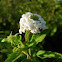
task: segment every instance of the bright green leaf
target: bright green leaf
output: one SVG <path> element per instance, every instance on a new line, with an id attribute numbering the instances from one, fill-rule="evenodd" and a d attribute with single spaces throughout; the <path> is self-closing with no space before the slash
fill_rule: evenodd
<path id="1" fill-rule="evenodd" d="M 29 44 L 29 47 L 33 46 L 37 44 L 38 44 L 38 43 L 43 41 L 47 34 L 47 31 L 45 31 L 37 34 L 33 34 L 31 40 Z"/>
<path id="2" fill-rule="evenodd" d="M 58 60 L 62 61 L 62 54 L 56 52 L 46 51 L 41 50 L 37 52 L 37 56 L 42 59 L 49 58 L 56 58 L 54 59 Z"/>

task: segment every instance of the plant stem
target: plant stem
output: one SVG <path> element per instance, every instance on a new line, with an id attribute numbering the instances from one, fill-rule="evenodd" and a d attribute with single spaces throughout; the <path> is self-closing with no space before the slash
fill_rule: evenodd
<path id="1" fill-rule="evenodd" d="M 26 42 L 27 41 L 28 43 L 28 40 L 30 32 L 29 32 L 27 36 Z"/>
<path id="2" fill-rule="evenodd" d="M 32 61 L 32 57 L 30 55 L 28 56 L 31 61 Z"/>
<path id="3" fill-rule="evenodd" d="M 32 62 L 32 57 L 28 54 L 27 57 L 28 60 L 29 58 Z M 27 41 L 28 42 L 29 37 L 30 33 L 30 31 L 27 36 L 26 42 Z M 27 52 L 28 53 L 28 49 Z"/>
<path id="4" fill-rule="evenodd" d="M 28 49 L 27 52 L 22 51 L 26 56 L 27 54 L 27 59 L 30 59 L 32 62 L 32 58 L 28 53 Z"/>

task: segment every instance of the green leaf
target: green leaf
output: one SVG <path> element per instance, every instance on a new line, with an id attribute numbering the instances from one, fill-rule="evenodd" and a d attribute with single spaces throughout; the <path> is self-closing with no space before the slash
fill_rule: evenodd
<path id="1" fill-rule="evenodd" d="M 56 58 L 54 59 L 58 60 L 62 61 L 62 54 L 56 52 L 46 51 L 41 50 L 37 52 L 37 56 L 42 59 L 49 58 Z"/>
<path id="2" fill-rule="evenodd" d="M 46 34 L 41 34 L 40 36 L 36 37 L 35 42 L 36 40 L 36 44 L 37 44 L 43 40 L 45 38 Z"/>
<path id="3" fill-rule="evenodd" d="M 13 45 L 17 45 L 21 44 L 22 45 L 21 39 L 22 39 L 21 35 L 18 34 L 20 33 L 18 33 L 14 35 L 13 36 L 11 32 L 9 36 L 6 37 L 8 38 L 4 38 L 1 42 L 7 42 L 12 44 Z"/>
<path id="4" fill-rule="evenodd" d="M 0 49 L 6 48 L 11 49 L 12 47 L 10 43 L 6 42 L 0 42 Z M 9 46 L 9 47 L 8 48 L 8 46 Z"/>
<path id="5" fill-rule="evenodd" d="M 6 54 L 11 53 L 12 53 L 12 50 L 10 49 L 2 49 L 0 52 L 4 53 L 8 53 Z"/>
<path id="6" fill-rule="evenodd" d="M 20 55 L 19 51 L 17 55 L 17 52 L 13 52 L 5 61 L 6 62 L 14 62 L 14 59 L 19 55 Z"/>
<path id="7" fill-rule="evenodd" d="M 18 50 L 14 52 L 11 54 L 10 55 L 5 61 L 6 62 L 15 62 L 19 57 L 22 57 L 23 53 L 21 52 L 27 50 L 25 49 L 18 49 Z M 22 58 L 20 58 L 20 59 L 21 59 Z"/>
<path id="8" fill-rule="evenodd" d="M 21 61 L 24 62 L 32 62 L 28 59 L 25 58 Z"/>
<path id="9" fill-rule="evenodd" d="M 21 43 L 22 36 L 20 35 L 17 34 L 19 33 L 16 34 L 13 36 L 14 40 L 13 41 L 15 45 L 17 45 Z"/>
<path id="10" fill-rule="evenodd" d="M 47 34 L 47 31 L 43 31 L 43 32 L 37 34 L 33 34 L 29 44 L 29 47 L 33 46 L 37 44 L 38 44 L 38 43 L 43 41 Z"/>
<path id="11" fill-rule="evenodd" d="M 34 58 L 33 56 L 33 62 L 42 62 L 38 59 L 39 58 L 35 56 Z"/>
<path id="12" fill-rule="evenodd" d="M 19 48 L 15 47 L 13 48 L 13 52 L 17 51 L 18 49 Z"/>
<path id="13" fill-rule="evenodd" d="M 54 27 L 51 31 L 51 36 L 52 36 L 56 33 L 57 29 L 57 27 Z"/>
<path id="14" fill-rule="evenodd" d="M 1 42 L 6 42 L 7 40 L 5 37 L 4 40 L 3 38 Z"/>

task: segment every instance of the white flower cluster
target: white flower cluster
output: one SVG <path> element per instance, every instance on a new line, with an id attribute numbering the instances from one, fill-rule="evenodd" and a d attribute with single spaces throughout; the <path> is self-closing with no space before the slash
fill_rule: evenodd
<path id="1" fill-rule="evenodd" d="M 28 30 L 32 33 L 36 33 L 34 34 L 39 33 L 42 31 L 40 30 L 45 30 L 46 28 L 45 23 L 46 25 L 46 23 L 42 17 L 40 15 L 29 12 L 27 12 L 27 13 L 22 15 L 22 18 L 20 18 L 20 23 L 19 21 L 20 25 L 19 33 L 22 34 L 22 31 L 24 34 L 26 30 Z"/>

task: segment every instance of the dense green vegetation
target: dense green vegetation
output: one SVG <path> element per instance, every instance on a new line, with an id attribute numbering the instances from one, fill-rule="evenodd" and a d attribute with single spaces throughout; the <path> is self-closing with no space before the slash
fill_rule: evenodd
<path id="1" fill-rule="evenodd" d="M 40 39 L 41 37 L 45 38 L 44 37 L 46 38 L 43 40 L 42 38 L 43 43 L 42 41 L 40 44 L 37 45 L 37 44 L 38 42 L 36 43 L 37 47 L 36 48 L 38 49 L 37 52 L 36 50 L 37 54 L 38 57 L 36 57 L 36 56 L 34 57 L 33 62 L 35 62 L 35 61 L 39 62 L 41 61 L 45 62 L 48 61 L 46 62 L 50 61 L 48 62 L 53 61 L 51 62 L 56 61 L 56 57 L 58 62 L 62 62 L 62 55 L 59 53 L 62 53 L 61 36 L 62 38 L 61 32 L 62 34 L 62 7 L 61 9 L 62 5 L 62 1 L 60 0 L 0 0 L 0 58 L 0 62 L 4 62 L 6 59 L 6 62 L 12 61 L 12 60 L 16 62 L 18 62 L 22 60 L 26 62 L 30 62 L 29 60 L 25 59 L 23 59 L 27 57 L 23 55 L 20 56 L 23 56 L 19 58 L 16 56 L 19 56 L 20 54 L 20 50 L 21 52 L 20 48 L 19 51 L 14 52 L 16 49 L 17 51 L 18 46 L 16 45 L 19 45 L 20 42 L 16 42 L 21 40 L 19 38 L 21 37 L 17 36 L 20 34 L 14 35 L 12 35 L 13 34 L 15 34 L 19 32 L 18 29 L 19 31 L 19 21 L 21 17 L 21 15 L 27 12 L 37 13 L 38 14 L 42 16 L 46 22 L 47 24 L 46 23 L 47 28 L 46 32 L 47 32 L 45 36 L 41 36 Z M 33 47 L 35 49 L 31 43 L 30 42 L 28 47 Z M 11 40 L 12 42 L 15 38 L 14 44 L 13 42 L 12 45 L 11 45 Z M 2 43 L 2 41 L 1 43 L 2 39 L 4 39 L 3 41 L 7 41 Z M 24 34 L 20 35 L 23 37 L 24 37 Z M 41 54 L 42 53 L 43 53 L 44 53 L 43 57 Z M 46 53 L 50 54 L 49 57 Z M 7 59 L 7 57 L 8 57 L 10 56 L 10 58 Z M 49 58 L 54 58 L 52 59 L 47 59 Z M 40 59 L 41 58 L 44 58 L 43 60 L 41 59 Z M 52 52 L 48 52 L 48 51 L 52 51 Z M 56 53 L 52 53 L 53 51 Z M 40 42 L 39 39 L 37 40 Z M 38 50 L 39 50 L 41 51 L 38 52 Z M 12 33 L 11 35 L 10 33 L 12 32 Z M 9 35 L 8 37 L 9 33 L 10 35 L 10 37 Z M 32 55 L 34 53 L 33 51 Z M 10 55 L 12 53 L 11 57 Z M 14 59 L 16 57 L 18 58 Z M 38 61 L 36 60 L 38 60 L 39 59 L 40 60 Z M 32 50 L 34 51 L 33 48 Z M 8 40 L 9 41 L 10 41 L 9 43 Z M 26 44 L 25 46 L 27 46 Z M 25 50 L 24 48 L 23 50 Z M 38 53 L 40 52 L 41 52 L 41 53 Z M 17 40 L 18 39 L 20 40 Z M 22 40 L 23 42 L 23 39 Z M 22 45 L 23 47 L 23 44 Z M 44 50 L 46 51 L 43 51 Z"/>

